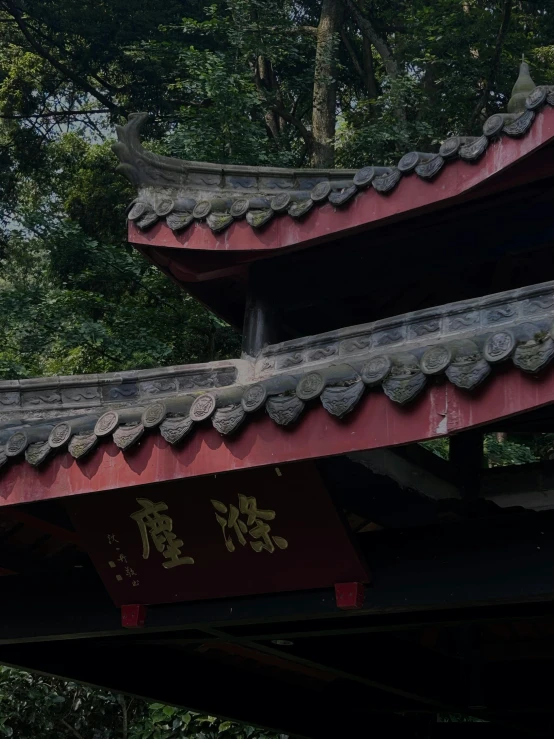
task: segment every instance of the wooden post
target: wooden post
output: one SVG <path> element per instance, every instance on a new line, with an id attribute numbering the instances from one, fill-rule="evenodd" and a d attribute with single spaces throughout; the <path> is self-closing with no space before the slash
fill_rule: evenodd
<path id="1" fill-rule="evenodd" d="M 276 339 L 274 310 L 263 296 L 264 275 L 253 265 L 250 269 L 248 291 L 243 327 L 242 357 L 256 357 L 265 345 L 273 343 Z"/>

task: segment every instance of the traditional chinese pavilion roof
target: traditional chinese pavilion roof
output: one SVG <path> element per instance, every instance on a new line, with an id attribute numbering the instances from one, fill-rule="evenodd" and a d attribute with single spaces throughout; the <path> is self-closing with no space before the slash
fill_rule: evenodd
<path id="1" fill-rule="evenodd" d="M 554 356 L 554 281 L 442 307 L 418 311 L 393 318 L 265 347 L 257 358 L 132 372 L 0 382 L 0 465 L 16 462 L 23 457 L 33 466 L 47 463 L 55 454 L 67 448 L 74 459 L 91 453 L 99 442 L 110 439 L 122 450 L 128 449 L 146 433 L 159 433 L 171 445 L 185 444 L 198 425 L 211 423 L 222 436 L 237 433 L 242 424 L 255 422 L 265 412 L 276 425 L 288 426 L 294 423 L 315 404 L 321 403 L 328 413 L 343 420 L 347 429 L 349 413 L 372 394 L 383 392 L 393 404 L 409 404 L 428 387 L 445 381 L 470 392 L 496 371 L 499 365 L 511 363 L 524 373 L 542 373 Z"/>
<path id="2" fill-rule="evenodd" d="M 117 129 L 119 142 L 112 146 L 121 163 L 117 169 L 138 188 L 138 195 L 128 209 L 128 220 L 145 232 L 161 221 L 175 233 L 180 233 L 196 222 L 205 222 L 214 234 L 221 232 L 244 218 L 253 229 L 260 229 L 279 214 L 286 214 L 293 219 L 302 219 L 315 207 L 329 203 L 337 208 L 344 208 L 361 192 L 370 188 L 383 196 L 392 192 L 403 178 L 414 174 L 423 181 L 433 181 L 448 163 L 459 160 L 474 164 L 483 156 L 492 142 L 504 138 L 519 138 L 527 133 L 545 105 L 554 106 L 554 87 L 533 85 L 526 62 L 522 63 L 518 80 L 513 89 L 507 113 L 498 113 L 486 119 L 480 136 L 456 136 L 445 140 L 437 152 L 408 152 L 393 166 L 366 166 L 359 170 L 333 169 L 328 170 L 258 167 L 204 163 L 160 156 L 146 150 L 141 146 L 139 133 L 149 114 L 141 113 L 132 115 L 126 125 Z"/>
<path id="3" fill-rule="evenodd" d="M 253 423 L 264 413 L 278 426 L 291 426 L 317 403 L 347 426 L 350 413 L 370 395 L 383 392 L 393 404 L 407 405 L 432 386 L 445 381 L 468 392 L 484 382 L 498 365 L 513 363 L 521 372 L 534 375 L 544 370 L 554 355 L 554 281 L 413 312 L 403 315 L 264 346 L 255 356 L 222 362 L 119 373 L 0 382 L 0 466 L 12 464 L 24 457 L 32 466 L 44 465 L 66 447 L 75 459 L 91 454 L 100 441 L 111 439 L 122 451 L 131 447 L 145 434 L 159 433 L 169 445 L 186 444 L 197 425 L 210 424 L 223 436 L 237 433 L 242 424 Z M 497 114 L 486 120 L 482 137 L 448 139 L 436 154 L 408 153 L 393 168 L 366 167 L 357 172 L 342 170 L 293 170 L 204 164 L 161 157 L 143 150 L 137 135 L 146 115 L 140 114 L 118 131 L 120 142 L 114 146 L 122 163 L 119 168 L 136 184 L 140 192 L 128 215 L 132 223 L 145 230 L 161 219 L 175 232 L 198 220 L 205 220 L 212 231 L 219 231 L 242 217 L 256 230 L 280 213 L 295 220 L 306 214 L 315 204 L 328 202 L 340 208 L 368 187 L 383 195 L 413 171 L 418 178 L 431 179 L 454 158 L 473 162 L 483 155 L 493 140 L 521 136 L 529 130 L 545 105 L 554 106 L 554 87 L 535 87 L 523 63 L 506 114 Z M 496 148 L 490 170 L 497 173 L 506 163 L 501 149 Z M 213 280 L 215 292 L 219 292 L 215 256 L 202 284 Z M 551 160 L 546 161 L 545 172 L 552 172 Z M 540 138 L 533 146 L 540 147 L 544 141 Z"/>

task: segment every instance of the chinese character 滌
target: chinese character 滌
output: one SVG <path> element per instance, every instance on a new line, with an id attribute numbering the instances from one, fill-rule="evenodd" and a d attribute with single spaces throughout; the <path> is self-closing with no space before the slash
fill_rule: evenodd
<path id="1" fill-rule="evenodd" d="M 280 549 L 285 549 L 289 546 L 287 540 L 279 536 L 271 536 L 271 527 L 267 522 L 273 520 L 276 515 L 275 511 L 258 509 L 256 498 L 239 494 L 239 507 L 232 504 L 228 506 L 216 500 L 211 501 L 216 511 L 216 518 L 222 529 L 226 547 L 229 552 L 235 552 L 235 540 L 244 547 L 247 543 L 247 536 L 251 539 L 248 543 L 254 551 L 259 552 L 263 550 L 273 553 L 276 546 Z"/>

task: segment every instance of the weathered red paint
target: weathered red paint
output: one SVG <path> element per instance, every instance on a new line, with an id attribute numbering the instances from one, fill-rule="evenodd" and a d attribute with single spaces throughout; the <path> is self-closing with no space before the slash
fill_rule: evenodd
<path id="1" fill-rule="evenodd" d="M 137 245 L 170 247 L 221 252 L 250 250 L 259 251 L 304 246 L 367 227 L 379 222 L 438 207 L 463 196 L 479 186 L 479 195 L 486 194 L 497 189 L 505 189 L 540 177 L 541 162 L 525 168 L 526 172 L 511 172 L 509 176 L 505 171 L 545 145 L 554 138 L 554 110 L 546 107 L 538 116 L 530 130 L 523 139 L 502 138 L 491 144 L 482 159 L 475 165 L 461 160 L 447 164 L 434 181 L 429 183 L 414 175 L 402 178 L 396 189 L 385 197 L 371 188 L 357 197 L 348 207 L 337 209 L 329 204 L 315 208 L 303 219 L 298 221 L 286 216 L 277 217 L 261 230 L 252 229 L 245 220 L 237 221 L 221 234 L 214 234 L 205 223 L 197 223 L 176 235 L 163 222 L 142 233 L 134 224 L 130 222 L 128 240 Z"/>
<path id="2" fill-rule="evenodd" d="M 369 582 L 368 571 L 335 507 L 314 462 L 307 461 L 281 466 L 277 471 L 269 466 L 235 472 L 232 484 L 223 482 L 221 476 L 207 475 L 184 482 L 177 480 L 165 484 L 118 490 L 116 495 L 74 496 L 66 501 L 67 510 L 75 527 L 81 546 L 89 555 L 115 605 L 122 606 L 129 603 L 156 604 L 331 587 L 338 582 Z M 237 519 L 231 523 L 233 505 Z M 245 496 L 241 505 L 239 493 Z"/>
<path id="3" fill-rule="evenodd" d="M 129 605 L 123 605 L 121 608 L 122 622 L 122 626 L 129 629 L 142 628 L 145 626 L 147 607 L 141 604 L 133 604 Z"/>
<path id="4" fill-rule="evenodd" d="M 349 582 L 347 583 L 339 583 L 335 584 L 335 595 L 337 607 L 342 610 L 360 610 L 363 606 L 365 594 L 365 589 L 363 584 L 359 582 Z"/>
<path id="5" fill-rule="evenodd" d="M 551 369 L 538 377 L 523 374 L 513 367 L 496 369 L 493 376 L 482 387 L 468 393 L 446 383 L 430 387 L 409 407 L 403 408 L 396 405 L 380 392 L 373 392 L 363 399 L 353 413 L 341 422 L 330 415 L 317 403 L 308 409 L 294 428 L 281 428 L 264 415 L 250 418 L 236 437 L 222 437 L 211 426 L 201 427 L 179 448 L 170 447 L 158 433 L 151 433 L 125 456 L 110 440 L 104 443 L 81 462 L 76 462 L 68 453 L 55 456 L 36 470 L 23 461 L 2 471 L 0 478 L 0 506 L 146 484 L 341 454 L 362 450 L 410 443 L 452 433 L 554 403 L 554 373 Z"/>

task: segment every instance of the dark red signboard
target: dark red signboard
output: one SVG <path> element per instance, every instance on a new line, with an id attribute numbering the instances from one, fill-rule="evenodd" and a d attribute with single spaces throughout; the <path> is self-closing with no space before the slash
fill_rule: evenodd
<path id="1" fill-rule="evenodd" d="M 73 498 L 68 504 L 79 538 L 91 557 L 116 605 L 162 603 L 327 587 L 340 582 L 368 582 L 367 572 L 325 488 L 313 463 L 299 463 L 278 468 L 270 467 L 141 487 Z"/>

